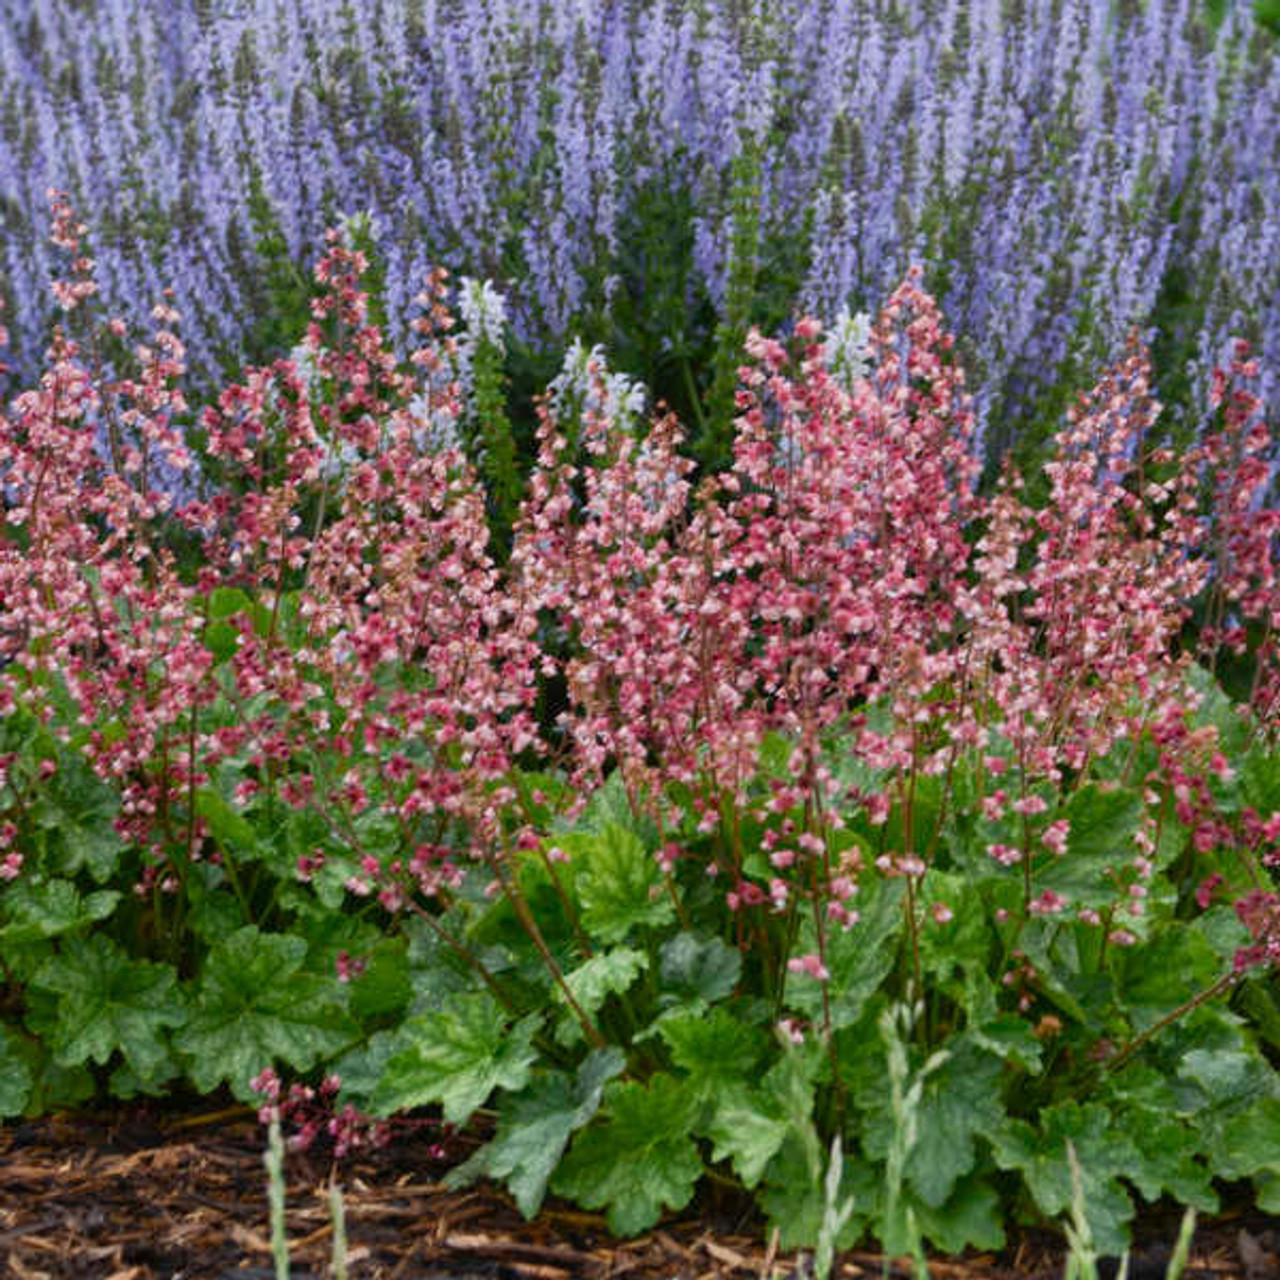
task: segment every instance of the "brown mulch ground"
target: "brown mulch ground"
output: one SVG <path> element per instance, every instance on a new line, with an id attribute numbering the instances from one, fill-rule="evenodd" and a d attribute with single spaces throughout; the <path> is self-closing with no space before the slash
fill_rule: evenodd
<path id="1" fill-rule="evenodd" d="M 107 1117 L 66 1117 L 0 1126 L 0 1276 L 32 1280 L 273 1280 L 261 1129 L 241 1114 L 169 1116 L 117 1113 Z M 550 1203 L 534 1223 L 526 1223 L 502 1193 L 486 1186 L 451 1193 L 440 1184 L 445 1168 L 426 1156 L 427 1138 L 349 1157 L 334 1170 L 327 1158 L 310 1153 L 289 1155 L 287 1218 L 294 1280 L 320 1280 L 328 1275 L 332 1231 L 327 1196 L 330 1176 L 341 1182 L 345 1204 L 351 1280 L 782 1280 L 803 1280 L 807 1260 L 767 1249 L 746 1202 L 701 1205 L 698 1217 L 683 1214 L 634 1242 L 612 1239 L 602 1217 Z M 1239 1217 L 1206 1224 L 1198 1230 L 1187 1280 L 1280 1278 L 1280 1222 Z M 1003 1255 L 933 1262 L 930 1272 L 941 1280 L 1048 1280 L 1061 1274 L 1060 1241 L 1030 1234 Z M 1161 1278 L 1178 1221 L 1170 1217 L 1143 1223 L 1139 1236 L 1154 1241 L 1134 1254 L 1128 1280 Z M 857 1250 L 839 1257 L 833 1276 L 881 1276 L 882 1258 Z M 891 1275 L 909 1277 L 906 1266 L 893 1266 Z"/>

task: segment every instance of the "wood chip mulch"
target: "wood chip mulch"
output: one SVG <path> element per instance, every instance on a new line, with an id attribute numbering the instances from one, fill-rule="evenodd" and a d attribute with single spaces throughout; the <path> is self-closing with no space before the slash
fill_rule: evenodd
<path id="1" fill-rule="evenodd" d="M 0 1126 L 0 1277 L 22 1280 L 273 1280 L 262 1129 L 234 1108 L 231 1113 L 158 1117 L 144 1113 L 65 1117 Z M 448 1167 L 426 1156 L 427 1140 L 406 1139 L 384 1150 L 357 1153 L 337 1165 L 317 1153 L 288 1155 L 287 1225 L 293 1280 L 328 1280 L 333 1235 L 327 1192 L 332 1177 L 344 1194 L 350 1280 L 774 1280 L 807 1280 L 808 1258 L 770 1249 L 746 1202 L 699 1203 L 697 1215 L 681 1214 L 636 1241 L 617 1241 L 601 1217 L 550 1201 L 536 1220 L 527 1224 L 502 1191 L 483 1184 L 466 1191 L 448 1191 L 441 1182 Z M 1201 1226 L 1185 1280 L 1280 1280 L 1280 1222 L 1242 1216 Z M 1028 1235 L 1003 1254 L 930 1262 L 930 1272 L 941 1280 L 1049 1280 L 1062 1274 L 1061 1240 L 1048 1235 Z M 1134 1252 L 1128 1280 L 1162 1278 L 1178 1219 L 1170 1216 L 1143 1226 L 1153 1243 Z M 885 1261 L 873 1252 L 855 1251 L 840 1255 L 832 1274 L 840 1280 L 882 1276 Z M 889 1276 L 908 1280 L 910 1267 L 904 1261 L 888 1267 Z"/>

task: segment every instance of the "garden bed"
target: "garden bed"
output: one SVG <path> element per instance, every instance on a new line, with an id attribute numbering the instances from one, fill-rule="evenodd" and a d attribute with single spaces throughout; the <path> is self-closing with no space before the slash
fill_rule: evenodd
<path id="1" fill-rule="evenodd" d="M 273 1277 L 261 1127 L 239 1108 L 163 1116 L 140 1110 L 53 1117 L 0 1128 L 0 1270 L 21 1280 L 223 1280 Z M 286 1162 L 288 1236 L 295 1280 L 325 1277 L 333 1241 L 327 1194 L 331 1175 L 342 1184 L 351 1275 L 359 1280 L 622 1280 L 737 1280 L 808 1275 L 807 1255 L 770 1251 L 748 1200 L 702 1205 L 625 1244 L 610 1236 L 602 1216 L 553 1203 L 533 1222 L 525 1222 L 504 1193 L 486 1185 L 450 1192 L 441 1181 L 448 1167 L 427 1152 L 435 1139 L 424 1137 L 361 1153 L 336 1167 L 315 1153 L 291 1155 Z M 1231 1277 L 1263 1280 L 1280 1274 L 1280 1221 L 1255 1214 L 1228 1211 L 1198 1227 L 1186 1280 Z M 1000 1253 L 930 1261 L 931 1274 L 944 1280 L 1001 1280 L 1059 1276 L 1064 1265 L 1061 1238 L 1027 1230 Z M 1129 1279 L 1163 1275 L 1179 1214 L 1151 1212 L 1137 1223 Z M 832 1274 L 845 1277 L 882 1275 L 883 1257 L 857 1249 L 843 1254 Z M 888 1270 L 895 1277 L 912 1274 L 905 1259 Z M 473 1143 L 462 1137 L 456 1156 Z"/>

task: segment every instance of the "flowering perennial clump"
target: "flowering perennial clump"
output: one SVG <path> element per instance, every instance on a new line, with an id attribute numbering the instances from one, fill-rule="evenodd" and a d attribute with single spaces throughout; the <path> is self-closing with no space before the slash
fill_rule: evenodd
<path id="1" fill-rule="evenodd" d="M 493 1099 L 493 1135 L 451 1178 L 502 1178 L 529 1215 L 551 1188 L 638 1232 L 691 1199 L 708 1155 L 754 1192 L 791 1244 L 816 1239 L 824 1203 L 811 1154 L 819 1128 L 851 1144 L 835 1178 L 855 1206 L 840 1239 L 899 1231 L 902 1205 L 940 1247 L 996 1246 L 1003 1237 L 1002 1173 L 1015 1173 L 1045 1215 L 1065 1211 L 1075 1157 L 1095 1181 L 1091 1225 L 1103 1248 L 1121 1248 L 1136 1191 L 1214 1206 L 1213 1178 L 1253 1178 L 1260 1201 L 1274 1194 L 1273 1126 L 1280 1081 L 1259 1046 L 1276 1014 L 1265 982 L 1280 955 L 1276 514 L 1262 505 L 1273 449 L 1247 344 L 1213 377 L 1214 429 L 1181 456 L 1160 445 L 1152 366 L 1139 338 L 1063 415 L 1038 507 L 1014 466 L 983 492 L 975 407 L 940 309 L 913 268 L 850 347 L 806 316 L 781 338 L 750 331 L 737 375 L 732 465 L 695 478 L 678 421 L 582 347 L 540 402 L 534 471 L 509 521 L 460 442 L 474 420 L 496 442 L 500 410 L 481 354 L 500 339 L 501 307 L 473 282 L 465 344 L 455 337 L 441 271 L 417 294 L 416 349 L 400 361 L 372 312 L 359 240 L 330 233 L 299 353 L 246 371 L 199 413 L 205 490 L 183 498 L 156 477 L 192 461 L 172 422 L 184 407 L 176 308 L 162 305 L 137 378 L 117 378 L 99 356 L 112 334 L 70 206 L 54 197 L 54 236 L 71 261 L 43 377 L 0 415 L 0 766 L 1 1112 L 35 1111 L 87 1096 L 102 1069 L 116 1094 L 161 1093 L 180 1078 L 293 1117 L 297 1143 L 385 1141 L 390 1119 L 429 1105 L 458 1127 Z M 890 1055 L 922 1115 L 908 1133 L 882 1089 Z"/>

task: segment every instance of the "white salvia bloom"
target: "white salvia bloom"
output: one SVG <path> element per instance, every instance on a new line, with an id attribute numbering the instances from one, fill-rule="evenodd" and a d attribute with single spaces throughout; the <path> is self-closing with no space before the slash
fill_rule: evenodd
<path id="1" fill-rule="evenodd" d="M 357 238 L 376 241 L 381 235 L 381 226 L 371 210 L 363 210 L 353 214 L 339 213 L 338 224 L 344 247 L 349 250 L 355 250 Z"/>
<path id="2" fill-rule="evenodd" d="M 348 468 L 360 460 L 359 451 L 346 440 L 338 440 L 336 450 L 331 443 L 327 449 L 321 469 L 321 474 L 325 479 L 338 481 L 338 492 L 345 492 L 345 481 Z"/>
<path id="3" fill-rule="evenodd" d="M 439 407 L 432 407 L 428 396 L 419 393 L 408 403 L 407 410 L 416 422 L 412 440 L 421 453 L 433 453 L 461 445 L 456 415 Z"/>
<path id="4" fill-rule="evenodd" d="M 479 281 L 471 277 L 462 277 L 460 281 L 458 309 L 467 331 L 462 344 L 470 343 L 472 350 L 479 341 L 486 340 L 500 349 L 504 350 L 504 336 L 508 321 L 508 306 L 506 296 L 496 289 L 490 279 Z"/>
<path id="5" fill-rule="evenodd" d="M 459 282 L 457 309 L 463 323 L 451 363 L 452 373 L 459 385 L 463 419 L 471 418 L 474 386 L 473 368 L 476 355 L 482 341 L 494 347 L 501 353 L 505 351 L 505 334 L 508 324 L 508 305 L 506 296 L 495 287 L 489 278 L 482 281 L 464 275 Z M 452 421 L 447 428 L 441 423 L 432 423 L 436 438 L 458 442 L 457 421 Z"/>
<path id="6" fill-rule="evenodd" d="M 289 359 L 293 364 L 300 379 L 305 383 L 309 396 L 314 396 L 319 389 L 320 373 L 313 349 L 304 344 L 293 347 L 289 353 Z"/>
<path id="7" fill-rule="evenodd" d="M 605 416 L 623 430 L 631 430 L 645 411 L 647 400 L 646 388 L 642 382 L 609 370 L 603 347 L 599 344 L 588 350 L 578 337 L 565 354 L 561 372 L 548 386 L 553 407 L 559 416 L 589 412 Z M 605 391 L 602 399 L 599 389 L 602 384 Z"/>
<path id="8" fill-rule="evenodd" d="M 846 305 L 840 312 L 827 334 L 822 347 L 823 360 L 828 371 L 844 390 L 851 393 L 856 382 L 866 377 L 869 371 L 870 318 L 866 313 L 851 314 Z"/>

